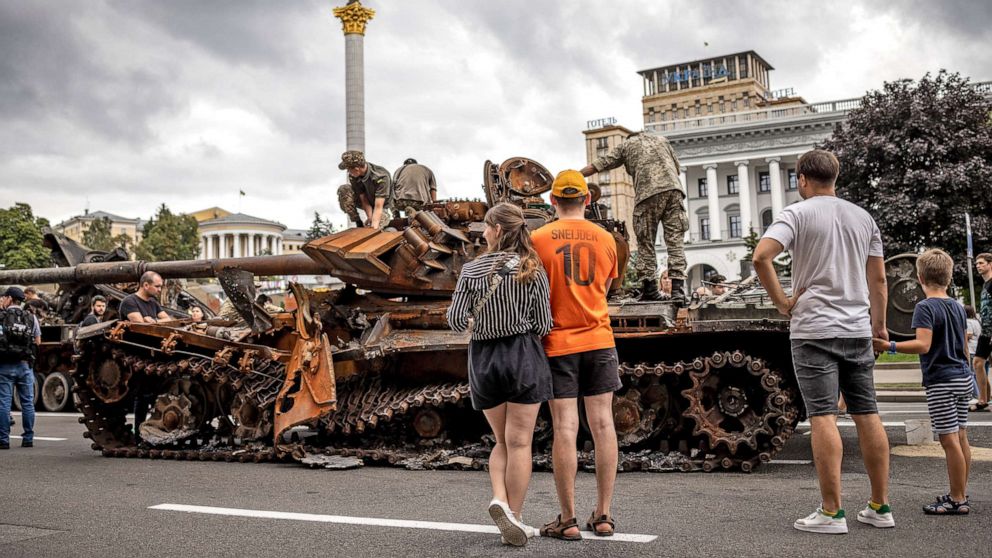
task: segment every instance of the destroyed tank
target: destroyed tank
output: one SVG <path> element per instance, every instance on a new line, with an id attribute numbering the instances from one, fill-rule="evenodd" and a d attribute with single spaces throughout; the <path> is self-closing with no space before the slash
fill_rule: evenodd
<path id="1" fill-rule="evenodd" d="M 462 266 L 485 250 L 483 217 L 488 207 L 503 201 L 519 205 L 532 230 L 553 219 L 553 210 L 542 197 L 553 183 L 550 173 L 535 161 L 517 156 L 499 165 L 487 161 L 484 168 L 485 201 L 441 200 L 380 230 L 355 227 L 307 242 L 303 254 L 173 262 L 108 261 L 47 269 L 0 272 L 0 284 L 47 282 L 80 285 L 136 281 L 144 271 L 154 270 L 166 279 L 216 277 L 238 311 L 239 320 L 212 319 L 200 326 L 183 319 L 151 325 L 114 321 L 79 329 L 73 376 L 77 409 L 94 448 L 107 456 L 238 461 L 296 460 L 316 466 L 357 459 L 365 463 L 388 463 L 414 468 L 484 468 L 492 440 L 481 414 L 471 409 L 466 368 L 468 335 L 449 330 L 445 315 Z M 668 302 L 638 302 L 625 298 L 617 280 L 611 294 L 610 313 L 620 361 L 621 386 L 613 405 L 623 470 L 751 470 L 780 451 L 804 415 L 789 351 L 788 324 L 750 279 L 725 295 L 679 308 Z M 275 276 L 324 273 L 342 279 L 345 288 L 317 293 L 291 283 L 298 310 L 272 314 L 254 303 L 254 276 Z M 593 202 L 587 216 L 615 236 L 623 270 L 630 252 L 624 223 L 604 218 L 604 208 Z M 549 466 L 552 426 L 544 408 L 534 436 L 536 466 Z M 136 397 L 152 399 L 150 417 L 140 426 L 140 443 L 126 419 Z M 590 438 L 584 426 L 579 462 L 591 467 Z"/>

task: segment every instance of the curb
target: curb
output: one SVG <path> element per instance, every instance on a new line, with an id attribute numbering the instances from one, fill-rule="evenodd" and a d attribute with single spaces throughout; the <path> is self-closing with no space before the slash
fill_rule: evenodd
<path id="1" fill-rule="evenodd" d="M 920 391 L 882 391 L 876 392 L 876 400 L 879 402 L 916 403 L 926 403 L 925 391 Z"/>

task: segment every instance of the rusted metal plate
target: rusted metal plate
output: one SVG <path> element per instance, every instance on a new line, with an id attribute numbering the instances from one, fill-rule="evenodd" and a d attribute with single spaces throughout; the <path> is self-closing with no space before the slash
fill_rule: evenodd
<path id="1" fill-rule="evenodd" d="M 377 231 L 377 234 L 371 235 L 360 243 L 351 247 L 344 255 L 348 264 L 361 272 L 371 275 L 381 274 L 388 275 L 391 267 L 380 259 L 382 255 L 404 240 L 401 232 Z"/>
<path id="2" fill-rule="evenodd" d="M 903 339 L 915 337 L 915 330 L 912 326 L 912 318 L 915 307 L 918 302 L 926 297 L 917 279 L 916 261 L 917 254 L 900 254 L 890 258 L 885 261 L 886 278 L 888 287 L 888 299 L 886 311 L 886 323 L 889 334 L 894 338 Z"/>
<path id="3" fill-rule="evenodd" d="M 286 379 L 276 399 L 275 432 L 274 444 L 281 452 L 290 452 L 293 448 L 280 447 L 283 433 L 294 426 L 303 425 L 315 425 L 318 420 L 325 416 L 336 408 L 336 387 L 330 346 L 325 334 L 317 338 L 305 339 L 299 338 L 294 349 L 288 365 Z"/>

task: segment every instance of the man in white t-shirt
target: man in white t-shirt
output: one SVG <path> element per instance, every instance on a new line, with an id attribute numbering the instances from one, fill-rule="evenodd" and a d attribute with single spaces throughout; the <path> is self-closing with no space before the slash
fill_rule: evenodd
<path id="1" fill-rule="evenodd" d="M 871 485 L 871 499 L 867 507 L 858 513 L 858 521 L 878 527 L 894 527 L 894 522 L 888 502 L 889 444 L 877 410 L 873 379 L 874 361 L 872 336 L 888 340 L 885 319 L 887 291 L 880 231 L 871 216 L 858 206 L 836 197 L 835 183 L 840 167 L 835 155 L 819 149 L 804 153 L 797 163 L 799 191 L 804 200 L 782 210 L 756 247 L 752 261 L 760 280 L 780 312 L 789 317 L 793 361 L 812 430 L 812 449 L 822 497 L 821 508 L 794 523 L 797 530 L 826 533 L 847 533 L 847 523 L 841 504 L 841 468 L 843 445 L 837 425 L 838 393 L 843 395 L 858 432 L 863 459 Z M 771 261 L 783 250 L 791 250 L 793 297 L 785 295 Z"/>

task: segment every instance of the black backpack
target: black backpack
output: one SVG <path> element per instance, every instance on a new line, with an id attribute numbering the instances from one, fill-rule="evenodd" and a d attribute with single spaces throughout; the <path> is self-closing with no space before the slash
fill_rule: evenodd
<path id="1" fill-rule="evenodd" d="M 0 360 L 6 362 L 33 361 L 35 353 L 34 322 L 34 316 L 21 308 L 16 306 L 0 311 Z"/>

